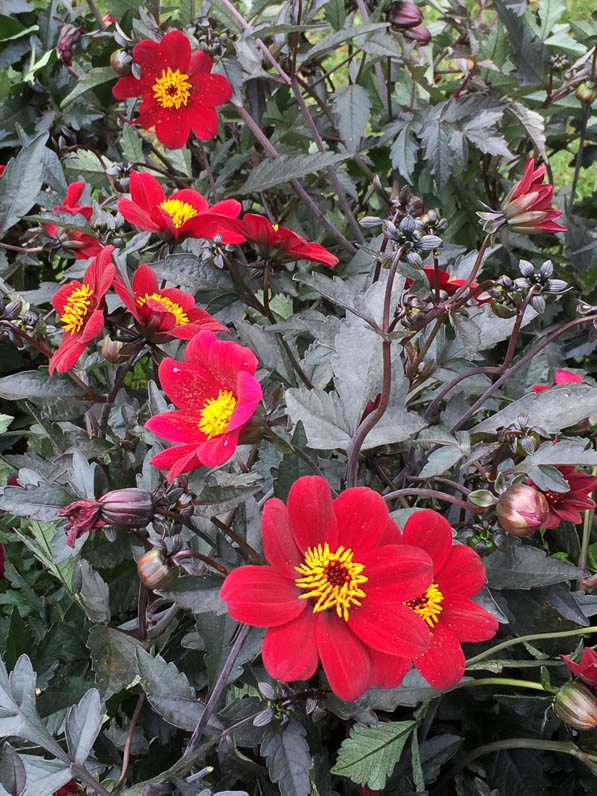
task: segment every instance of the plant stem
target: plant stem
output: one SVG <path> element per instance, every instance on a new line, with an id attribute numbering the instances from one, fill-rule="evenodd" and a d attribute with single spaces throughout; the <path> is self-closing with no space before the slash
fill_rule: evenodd
<path id="1" fill-rule="evenodd" d="M 179 522 L 201 538 L 213 547 L 215 548 L 216 544 L 215 540 L 210 537 L 209 535 L 195 527 L 191 520 L 184 516 L 173 511 L 163 508 L 155 509 L 155 513 L 175 520 L 175 521 Z"/>
<path id="2" fill-rule="evenodd" d="M 144 346 L 146 340 L 140 340 L 133 348 L 129 356 L 118 372 L 115 379 L 113 387 L 104 405 L 100 419 L 99 426 L 99 436 L 104 437 L 108 422 L 111 409 L 119 391 L 123 384 L 127 374 L 133 365 L 139 353 Z"/>
<path id="3" fill-rule="evenodd" d="M 92 789 L 92 793 L 98 794 L 98 796 L 112 796 L 112 793 L 103 787 L 87 770 L 83 765 L 70 764 L 71 773 L 74 779 L 77 779 L 82 781 Z"/>
<path id="4" fill-rule="evenodd" d="M 468 687 L 490 685 L 505 685 L 524 688 L 532 689 L 546 692 L 546 690 L 541 684 L 534 681 L 522 680 L 512 678 L 492 677 L 488 677 L 486 678 L 481 678 L 466 682 L 461 685 L 462 688 Z"/>
<path id="5" fill-rule="evenodd" d="M 456 497 L 440 491 L 424 488 L 409 487 L 402 489 L 396 490 L 382 496 L 384 500 L 389 501 L 399 497 L 412 496 L 420 496 L 433 498 L 456 505 L 466 510 L 476 514 L 481 514 L 485 512 L 486 508 L 473 505 Z"/>
<path id="6" fill-rule="evenodd" d="M 540 641 L 550 639 L 574 637 L 587 634 L 597 633 L 597 626 L 591 626 L 567 631 L 533 634 L 522 636 L 502 642 L 486 650 L 467 660 L 465 664 L 467 667 L 484 659 L 490 657 L 496 653 L 511 646 L 527 642 Z"/>
<path id="7" fill-rule="evenodd" d="M 105 31 L 107 28 L 106 24 L 103 19 L 103 17 L 97 8 L 95 4 L 94 0 L 87 0 L 87 3 L 95 18 L 101 30 Z"/>
<path id="8" fill-rule="evenodd" d="M 591 105 L 588 103 L 583 103 L 583 112 L 581 122 L 578 151 L 575 162 L 575 167 L 569 200 L 567 208 L 567 215 L 571 217 L 573 209 L 578 181 L 581 167 L 587 124 L 591 114 Z"/>
<path id="9" fill-rule="evenodd" d="M 267 561 L 231 528 L 215 516 L 211 516 L 210 520 L 215 526 L 233 541 L 258 564 L 267 564 Z"/>
<path id="10" fill-rule="evenodd" d="M 577 566 L 581 569 L 586 569 L 587 565 L 587 561 L 588 551 L 595 513 L 595 507 L 584 512 L 582 537 L 581 542 L 581 547 Z M 583 578 L 577 579 L 577 589 L 586 591 L 587 586 L 583 584 Z M 597 475 L 597 465 L 592 470 L 593 476 Z"/>
<path id="11" fill-rule="evenodd" d="M 145 696 L 144 692 L 141 692 L 137 701 L 130 723 L 128 730 L 124 749 L 121 775 L 114 785 L 114 791 L 118 790 L 125 780 L 130 760 L 130 752 L 135 728 L 145 700 Z"/>

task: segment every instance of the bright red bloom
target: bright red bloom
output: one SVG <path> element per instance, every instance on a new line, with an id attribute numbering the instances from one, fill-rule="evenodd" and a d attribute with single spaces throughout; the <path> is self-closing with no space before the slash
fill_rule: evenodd
<path id="1" fill-rule="evenodd" d="M 158 453 L 151 459 L 151 464 L 161 469 L 168 469 L 167 480 L 172 481 L 179 475 L 202 465 L 213 467 L 223 464 L 231 457 L 238 443 L 239 434 L 243 426 L 253 415 L 262 397 L 262 389 L 254 374 L 258 364 L 257 358 L 250 350 L 231 341 L 220 341 L 211 331 L 201 331 L 190 340 L 186 347 L 183 363 L 166 357 L 159 366 L 159 376 L 161 384 L 171 401 L 180 408 L 153 416 L 146 422 L 146 427 L 164 439 L 181 444 Z"/>
<path id="2" fill-rule="evenodd" d="M 270 566 L 242 566 L 228 575 L 220 591 L 232 617 L 240 622 L 267 628 L 262 650 L 263 663 L 272 677 L 284 681 L 310 679 L 321 662 L 334 694 L 347 701 L 355 700 L 370 687 L 396 687 L 410 668 L 412 657 L 420 654 L 429 644 L 429 630 L 423 620 L 406 604 L 430 585 L 432 572 L 430 557 L 422 550 L 399 543 L 399 532 L 381 495 L 366 487 L 347 489 L 332 501 L 329 485 L 320 476 L 304 476 L 291 486 L 286 505 L 276 497 L 265 502 L 262 518 L 263 549 Z M 392 533 L 395 542 L 388 544 L 385 538 Z"/>
<path id="3" fill-rule="evenodd" d="M 465 663 L 461 642 L 476 642 L 491 639 L 497 631 L 498 623 L 494 616 L 469 599 L 483 587 L 486 577 L 485 568 L 479 555 L 470 547 L 463 545 L 453 545 L 451 525 L 438 513 L 428 508 L 412 514 L 405 525 L 401 538 L 403 543 L 420 548 L 430 556 L 433 562 L 433 580 L 430 586 L 416 598 L 409 601 L 409 605 L 430 625 L 431 643 L 423 653 L 414 659 L 414 664 L 423 677 L 436 689 L 447 689 L 454 687 L 463 676 Z"/>
<path id="4" fill-rule="evenodd" d="M 574 675 L 590 686 L 597 687 L 597 652 L 593 649 L 589 648 L 585 648 L 582 653 L 580 662 L 575 662 L 567 656 L 561 655 L 562 660 Z"/>
<path id="5" fill-rule="evenodd" d="M 238 230 L 246 240 L 254 244 L 262 256 L 285 262 L 300 260 L 323 263 L 329 266 L 334 266 L 339 262 L 338 258 L 321 245 L 314 242 L 309 242 L 299 235 L 288 228 L 273 224 L 266 218 L 258 214 L 246 213 L 242 219 L 234 224 L 232 228 Z"/>
<path id="6" fill-rule="evenodd" d="M 543 232 L 562 232 L 567 231 L 566 227 L 555 222 L 563 213 L 551 207 L 553 199 L 553 185 L 542 183 L 546 170 L 546 166 L 535 167 L 534 158 L 528 158 L 522 179 L 516 182 L 504 199 L 501 204 L 500 211 L 482 212 L 476 213 L 485 222 L 483 228 L 486 232 L 493 233 L 506 225 L 515 232 L 526 234 L 537 234 Z"/>
<path id="7" fill-rule="evenodd" d="M 589 509 L 597 507 L 595 501 L 589 496 L 597 486 L 597 478 L 588 474 L 575 472 L 575 466 L 559 466 L 558 469 L 570 487 L 569 492 L 557 492 L 550 490 L 540 490 L 546 498 L 549 508 L 548 518 L 543 523 L 543 528 L 552 529 L 558 528 L 562 520 L 577 524 L 583 521 L 579 509 Z M 539 489 L 530 478 L 528 483 Z"/>
<path id="8" fill-rule="evenodd" d="M 552 386 L 555 386 L 568 383 L 582 383 L 582 377 L 567 370 L 560 369 L 555 372 L 554 385 L 534 385 L 532 388 L 535 393 L 539 393 L 545 390 L 551 389 Z"/>
<path id="9" fill-rule="evenodd" d="M 56 370 L 60 373 L 66 372 L 72 368 L 91 340 L 102 332 L 104 325 L 103 298 L 112 283 L 115 268 L 111 261 L 113 246 L 106 246 L 86 269 L 82 283 L 77 280 L 72 281 L 60 287 L 52 299 L 52 305 L 60 317 L 64 328 L 61 344 L 50 359 L 49 366 L 50 376 Z"/>
<path id="10" fill-rule="evenodd" d="M 132 75 L 121 78 L 113 88 L 113 96 L 119 100 L 140 96 L 142 101 L 136 121 L 146 129 L 154 127 L 157 139 L 169 149 L 178 149 L 185 145 L 192 130 L 199 139 L 210 139 L 218 134 L 218 117 L 215 107 L 226 103 L 232 95 L 232 87 L 225 76 L 217 74 L 210 74 L 214 60 L 200 49 L 192 53 L 189 40 L 180 30 L 174 30 L 164 35 L 160 43 L 149 40 L 141 40 L 133 49 L 133 60 L 141 69 L 139 80 Z"/>
<path id="11" fill-rule="evenodd" d="M 102 245 L 93 237 L 78 230 L 65 230 L 57 225 L 45 223 L 45 229 L 49 235 L 56 238 L 59 230 L 63 231 L 73 245 L 72 249 L 77 259 L 85 259 L 96 256 L 102 251 Z M 63 204 L 53 207 L 53 213 L 62 212 L 73 214 L 81 214 L 88 222 L 93 212 L 92 206 L 82 206 L 77 203 L 85 188 L 85 181 L 79 181 L 70 184 Z"/>
<path id="12" fill-rule="evenodd" d="M 78 794 L 79 790 L 78 786 L 75 780 L 71 780 L 63 786 L 54 792 L 54 796 L 68 796 L 71 794 Z"/>
<path id="13" fill-rule="evenodd" d="M 175 239 L 191 236 L 212 239 L 220 233 L 223 243 L 238 243 L 244 241 L 244 236 L 226 224 L 231 219 L 236 219 L 241 210 L 241 204 L 235 200 L 224 200 L 210 206 L 202 195 L 191 189 L 179 190 L 167 197 L 160 183 L 149 173 L 132 171 L 130 175 L 131 199 L 123 198 L 118 203 L 118 209 L 126 220 L 143 230 L 168 234 Z"/>
<path id="14" fill-rule="evenodd" d="M 450 296 L 454 294 L 459 288 L 466 284 L 466 279 L 450 277 L 449 273 L 441 269 L 438 269 L 439 283 L 440 290 L 444 291 Z M 481 291 L 480 284 L 474 281 L 470 284 L 469 289 L 475 291 L 472 297 L 474 298 L 477 304 L 483 304 L 491 301 L 491 297 L 486 293 Z M 435 287 L 434 265 L 425 265 L 423 270 L 431 288 Z M 405 283 L 405 289 L 408 289 L 414 283 L 408 278 Z"/>
<path id="15" fill-rule="evenodd" d="M 120 274 L 116 273 L 114 278 L 113 287 L 141 329 L 150 339 L 158 341 L 167 337 L 190 339 L 203 328 L 214 332 L 227 331 L 227 327 L 222 324 L 205 310 L 196 306 L 194 297 L 186 292 L 176 288 L 160 289 L 155 272 L 146 264 L 140 264 L 133 277 L 131 291 Z"/>
<path id="16" fill-rule="evenodd" d="M 0 164 L 0 175 L 1 177 L 6 168 L 6 165 L 2 164 Z"/>

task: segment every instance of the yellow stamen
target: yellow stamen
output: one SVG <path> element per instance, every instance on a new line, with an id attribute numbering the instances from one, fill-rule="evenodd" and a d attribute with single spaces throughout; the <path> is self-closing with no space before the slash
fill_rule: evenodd
<path id="1" fill-rule="evenodd" d="M 190 320 L 180 305 L 176 303 L 169 298 L 155 292 L 151 294 L 147 293 L 143 296 L 137 297 L 136 302 L 141 308 L 150 298 L 158 302 L 174 315 L 176 326 L 188 324 Z"/>
<path id="2" fill-rule="evenodd" d="M 294 582 L 307 593 L 299 595 L 304 599 L 313 598 L 317 600 L 313 608 L 314 613 L 334 608 L 339 618 L 348 621 L 350 606 L 361 606 L 360 598 L 366 597 L 365 592 L 359 587 L 369 579 L 362 574 L 365 566 L 353 561 L 353 551 L 341 545 L 332 553 L 327 542 L 323 545 L 306 550 L 304 563 L 294 568 L 302 575 Z"/>
<path id="3" fill-rule="evenodd" d="M 206 434 L 210 439 L 215 436 L 222 434 L 226 431 L 230 417 L 235 409 L 237 401 L 232 392 L 227 390 L 220 390 L 217 398 L 211 398 L 207 399 L 200 413 L 201 419 L 199 423 L 199 430 Z"/>
<path id="4" fill-rule="evenodd" d="M 432 629 L 438 621 L 442 610 L 441 604 L 444 598 L 436 583 L 432 583 L 423 595 L 417 598 L 410 600 L 406 604 L 422 617 Z"/>
<path id="5" fill-rule="evenodd" d="M 273 225 L 272 225 L 274 230 L 277 231 L 278 231 L 279 227 L 279 224 L 275 224 Z"/>
<path id="6" fill-rule="evenodd" d="M 63 312 L 60 318 L 64 326 L 65 332 L 77 333 L 82 327 L 90 306 L 93 290 L 88 284 L 83 284 L 79 287 L 76 287 L 66 301 Z"/>
<path id="7" fill-rule="evenodd" d="M 169 66 L 166 70 L 162 70 L 162 74 L 156 81 L 153 86 L 153 91 L 154 97 L 160 106 L 164 108 L 179 108 L 188 104 L 192 85 L 189 81 L 189 75 L 180 72 L 178 69 L 174 71 Z"/>
<path id="8" fill-rule="evenodd" d="M 166 199 L 159 206 L 170 215 L 177 229 L 181 227 L 190 219 L 197 215 L 198 213 L 197 209 L 190 204 L 177 199 Z"/>

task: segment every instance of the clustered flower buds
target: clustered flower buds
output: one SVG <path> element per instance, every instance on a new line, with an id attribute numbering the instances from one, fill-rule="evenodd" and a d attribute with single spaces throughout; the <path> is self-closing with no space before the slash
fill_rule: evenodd
<path id="1" fill-rule="evenodd" d="M 500 524 L 508 534 L 517 537 L 525 537 L 533 535 L 545 522 L 549 513 L 547 501 L 543 494 L 533 487 L 523 484 L 516 484 L 507 488 L 499 498 L 496 508 Z"/>
<path id="2" fill-rule="evenodd" d="M 393 31 L 402 33 L 405 38 L 423 44 L 428 44 L 431 40 L 431 32 L 422 24 L 423 16 L 421 10 L 410 0 L 400 0 L 391 4 L 389 15 L 390 26 Z"/>

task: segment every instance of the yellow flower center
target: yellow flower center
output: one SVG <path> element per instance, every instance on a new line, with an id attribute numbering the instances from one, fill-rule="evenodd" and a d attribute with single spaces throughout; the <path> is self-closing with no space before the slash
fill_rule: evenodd
<path id="1" fill-rule="evenodd" d="M 327 542 L 323 545 L 306 550 L 304 563 L 294 568 L 302 575 L 294 582 L 307 592 L 299 596 L 304 599 L 312 598 L 316 600 L 313 610 L 314 613 L 334 608 L 339 617 L 348 622 L 350 606 L 361 606 L 360 598 L 366 597 L 365 592 L 359 587 L 369 579 L 362 574 L 365 566 L 353 561 L 353 551 L 341 545 L 332 553 Z"/>
<path id="2" fill-rule="evenodd" d="M 137 297 L 136 302 L 141 308 L 150 298 L 158 302 L 174 315 L 176 326 L 188 324 L 189 322 L 189 318 L 183 310 L 181 306 L 173 301 L 169 298 L 154 292 L 151 294 L 147 293 L 143 296 Z"/>
<path id="3" fill-rule="evenodd" d="M 274 230 L 277 231 L 278 231 L 279 227 L 279 224 L 275 224 L 273 225 L 272 225 Z"/>
<path id="4" fill-rule="evenodd" d="M 442 610 L 441 604 L 444 598 L 436 583 L 432 583 L 423 595 L 417 598 L 410 600 L 406 604 L 422 617 L 427 624 L 432 628 L 437 623 Z"/>
<path id="5" fill-rule="evenodd" d="M 190 204 L 177 199 L 166 199 L 159 206 L 170 215 L 177 229 L 181 227 L 190 219 L 197 215 L 198 213 L 197 209 Z"/>
<path id="6" fill-rule="evenodd" d="M 192 86 L 189 80 L 189 75 L 180 72 L 178 69 L 174 71 L 169 67 L 166 69 L 162 70 L 162 74 L 153 85 L 153 91 L 154 97 L 158 103 L 163 108 L 170 108 L 174 107 L 178 110 L 181 106 L 186 106 L 188 103 Z"/>
<path id="7" fill-rule="evenodd" d="M 226 431 L 230 417 L 235 409 L 237 403 L 236 399 L 230 390 L 220 390 L 217 398 L 208 398 L 200 412 L 201 419 L 199 423 L 199 430 L 206 434 L 209 439 L 215 436 L 222 434 Z"/>
<path id="8" fill-rule="evenodd" d="M 77 333 L 83 325 L 84 321 L 89 309 L 93 292 L 92 288 L 85 283 L 74 289 L 65 304 L 63 312 L 60 318 L 64 326 L 65 332 Z"/>

